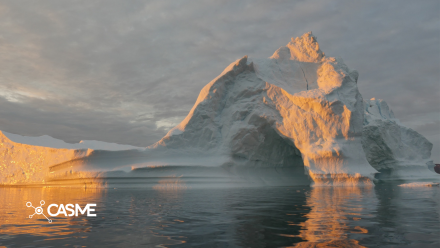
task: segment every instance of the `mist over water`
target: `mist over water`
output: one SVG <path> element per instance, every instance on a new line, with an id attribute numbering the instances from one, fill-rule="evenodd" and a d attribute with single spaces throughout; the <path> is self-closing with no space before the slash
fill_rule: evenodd
<path id="1" fill-rule="evenodd" d="M 18 188 L 5 187 L 0 189 L 0 244 L 9 248 L 16 247 L 313 247 L 318 244 L 335 247 L 369 247 L 373 246 L 390 247 L 438 247 L 440 243 L 440 187 L 402 188 L 396 183 L 381 183 L 373 187 L 315 187 L 303 186 L 281 187 L 220 187 L 216 188 L 167 186 L 129 189 L 125 188 L 92 189 L 58 188 Z M 34 210 L 26 207 L 27 201 L 37 204 L 41 200 L 45 200 L 44 212 L 50 203 L 63 204 L 70 203 L 84 205 L 88 203 L 97 203 L 96 217 L 81 216 L 77 217 L 51 217 L 54 223 L 48 223 L 45 217 L 36 215 L 31 219 L 27 218 Z"/>

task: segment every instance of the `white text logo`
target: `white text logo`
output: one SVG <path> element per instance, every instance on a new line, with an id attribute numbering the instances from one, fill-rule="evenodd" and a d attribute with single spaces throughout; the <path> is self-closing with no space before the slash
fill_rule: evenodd
<path id="1" fill-rule="evenodd" d="M 50 204 L 47 208 L 47 213 L 51 216 L 57 216 L 61 214 L 67 217 L 82 215 L 86 214 L 88 218 L 89 217 L 96 217 L 95 210 L 96 204 L 92 203 L 86 204 L 87 205 L 83 208 L 78 204 L 70 204 L 70 203 L 65 205 L 63 204 L 57 205 L 59 204 Z M 34 207 L 31 202 L 27 202 L 26 205 L 28 207 L 33 207 L 35 211 L 35 213 L 31 215 L 29 215 L 29 218 L 32 218 L 35 214 L 39 215 L 43 215 L 48 221 L 50 223 L 53 221 L 50 219 L 45 215 L 44 215 L 42 207 L 45 203 L 44 199 L 40 201 L 40 206 L 38 207 Z"/>

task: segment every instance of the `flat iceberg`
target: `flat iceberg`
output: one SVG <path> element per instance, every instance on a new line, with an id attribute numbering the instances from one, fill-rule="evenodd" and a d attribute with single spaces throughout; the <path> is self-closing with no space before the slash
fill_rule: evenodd
<path id="1" fill-rule="evenodd" d="M 380 100 L 364 101 L 357 87 L 358 72 L 348 68 L 340 58 L 327 57 L 320 49 L 315 36 L 310 32 L 298 38 L 293 38 L 287 45 L 280 48 L 268 59 L 253 59 L 245 56 L 229 65 L 223 72 L 204 87 L 186 118 L 155 144 L 144 149 L 137 149 L 113 151 L 102 149 L 74 150 L 47 148 L 38 152 L 60 157 L 39 167 L 41 172 L 39 177 L 22 177 L 19 172 L 26 162 L 30 162 L 36 155 L 30 151 L 38 148 L 29 145 L 4 152 L 0 183 L 6 184 L 79 179 L 98 179 L 130 177 L 143 178 L 161 177 L 190 178 L 215 178 L 232 182 L 242 178 L 271 185 L 300 184 L 327 185 L 372 185 L 375 176 L 385 174 L 390 178 L 414 178 L 437 177 L 427 168 L 433 164 L 430 159 L 431 143 L 418 133 L 401 125 L 385 102 Z M 18 164 L 12 161 L 17 157 L 24 159 Z M 31 174 L 26 164 L 25 175 Z M 4 137 L 2 142 L 9 144 Z"/>
<path id="2" fill-rule="evenodd" d="M 103 150 L 116 151 L 125 150 L 140 149 L 144 149 L 143 147 L 139 147 L 114 143 L 111 143 L 93 140 L 82 140 L 78 143 L 67 143 L 62 140 L 56 139 L 47 135 L 36 137 L 24 136 L 10 133 L 2 131 L 3 135 L 11 141 L 16 143 L 53 148 L 70 149 L 84 149 Z"/>
<path id="3" fill-rule="evenodd" d="M 28 137 L 0 131 L 0 185 L 39 183 L 46 183 L 50 178 L 51 171 L 50 170 L 51 166 L 77 160 L 89 156 L 94 150 L 92 149 L 114 151 L 132 149 L 144 149 L 137 147 L 97 141 L 85 141 L 75 144 L 70 144 L 61 140 L 55 139 L 47 135 L 38 137 Z"/>
<path id="4" fill-rule="evenodd" d="M 440 183 L 430 182 L 415 182 L 411 183 L 401 184 L 398 186 L 403 187 L 436 187 L 440 186 Z"/>

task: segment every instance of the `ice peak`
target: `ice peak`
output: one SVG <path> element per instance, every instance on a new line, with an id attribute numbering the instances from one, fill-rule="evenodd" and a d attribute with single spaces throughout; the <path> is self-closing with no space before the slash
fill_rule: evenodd
<path id="1" fill-rule="evenodd" d="M 224 74 L 231 71 L 234 72 L 240 71 L 241 72 L 247 65 L 247 61 L 248 57 L 246 54 L 245 56 L 239 59 L 232 63 L 227 67 L 226 67 L 222 73 L 223 74 Z"/>
<path id="2" fill-rule="evenodd" d="M 284 60 L 285 59 L 296 60 L 302 62 L 320 62 L 325 55 L 320 49 L 318 44 L 317 39 L 310 30 L 310 32 L 303 34 L 301 37 L 291 38 L 291 41 L 285 46 L 280 48 L 273 54 L 271 58 Z"/>

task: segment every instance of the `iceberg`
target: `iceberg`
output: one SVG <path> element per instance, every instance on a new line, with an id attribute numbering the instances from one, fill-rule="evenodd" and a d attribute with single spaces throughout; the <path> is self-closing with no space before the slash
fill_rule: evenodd
<path id="1" fill-rule="evenodd" d="M 433 145 L 424 137 L 415 131 L 402 125 L 394 116 L 394 114 L 385 101 L 373 99 L 364 101 L 365 109 L 362 145 L 368 161 L 374 168 L 380 172 L 377 177 L 383 179 L 419 179 L 439 178 L 437 174 L 432 172 L 429 168 L 433 168 L 435 166 L 431 158 L 431 150 Z"/>
<path id="2" fill-rule="evenodd" d="M 0 184 L 25 183 L 71 179 L 131 177 L 142 178 L 161 177 L 194 178 L 210 177 L 211 180 L 229 178 L 227 182 L 233 182 L 243 178 L 265 184 L 285 185 L 295 183 L 319 185 L 372 185 L 376 174 L 386 174 L 391 178 L 436 177 L 427 167 L 434 163 L 430 160 L 431 143 L 418 133 L 401 125 L 385 102 L 380 100 L 364 101 L 357 87 L 359 72 L 348 68 L 341 58 L 326 57 L 320 49 L 315 36 L 310 32 L 292 40 L 286 45 L 280 48 L 268 59 L 253 59 L 245 56 L 229 65 L 225 70 L 202 89 L 194 105 L 184 120 L 165 135 L 160 141 L 146 148 L 115 151 L 71 148 L 71 149 L 38 148 L 34 146 L 13 144 L 2 136 L 3 150 Z M 57 157 L 39 166 L 39 177 L 24 177 L 19 175 L 20 168 L 37 156 L 32 149 L 39 149 L 40 157 Z M 26 169 L 21 169 L 27 175 L 32 174 L 26 164 Z M 18 163 L 12 163 L 15 158 L 23 159 Z"/>
<path id="3" fill-rule="evenodd" d="M 51 166 L 64 163 L 70 161 L 74 161 L 88 156 L 96 149 L 116 151 L 116 150 L 139 149 L 143 149 L 132 146 L 109 143 L 98 141 L 82 141 L 76 144 L 70 144 L 46 135 L 38 137 L 28 137 L 0 131 L 0 185 L 9 185 L 39 183 L 46 183 L 50 178 L 51 171 L 50 170 Z"/>
<path id="4" fill-rule="evenodd" d="M 141 149 L 145 148 L 135 146 L 104 142 L 100 141 L 92 140 L 82 140 L 78 143 L 67 143 L 62 140 L 56 139 L 50 136 L 46 135 L 41 136 L 37 137 L 24 136 L 6 132 L 2 131 L 3 135 L 11 141 L 16 143 L 53 148 L 72 149 L 81 149 L 104 150 L 115 151 L 124 150 Z"/>
<path id="5" fill-rule="evenodd" d="M 440 186 L 440 184 L 439 183 L 431 182 L 412 182 L 414 183 L 409 183 L 398 185 L 401 187 L 436 187 Z"/>

